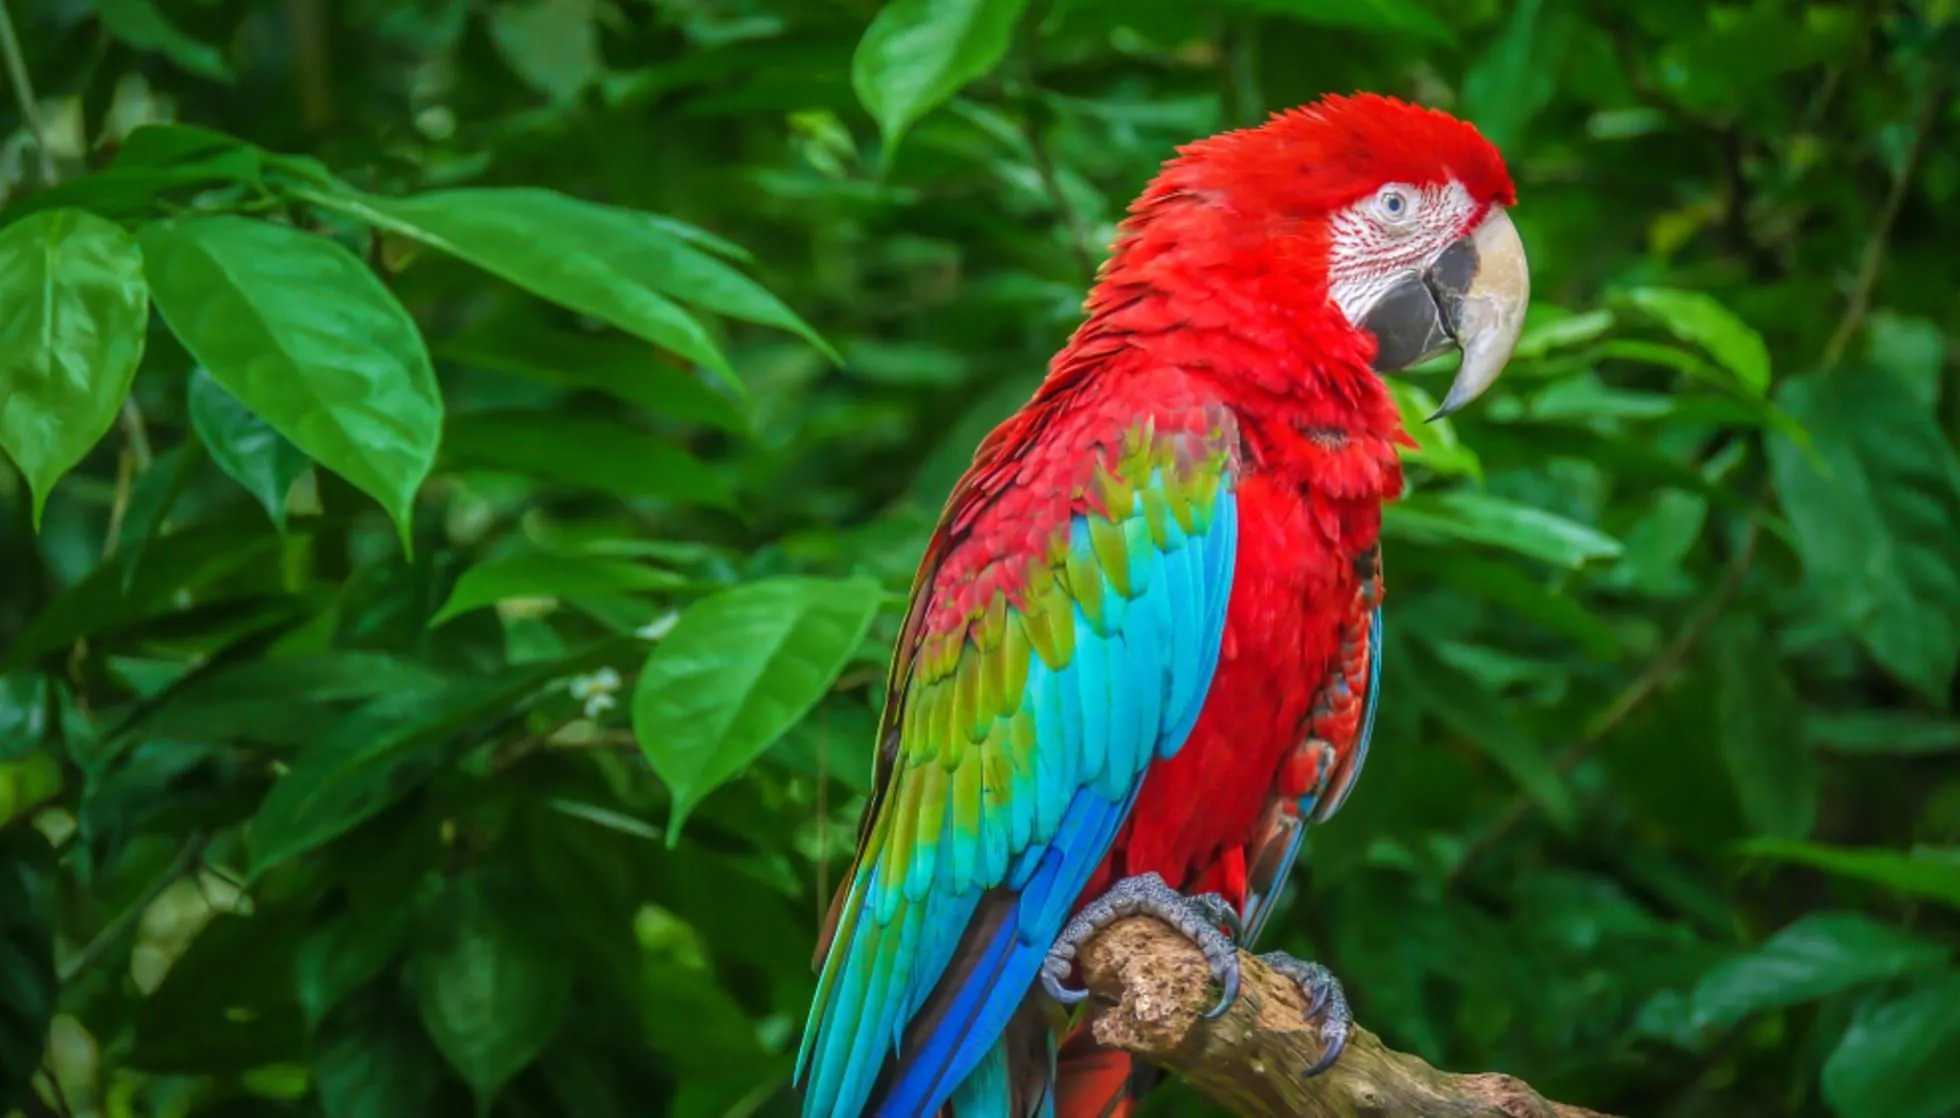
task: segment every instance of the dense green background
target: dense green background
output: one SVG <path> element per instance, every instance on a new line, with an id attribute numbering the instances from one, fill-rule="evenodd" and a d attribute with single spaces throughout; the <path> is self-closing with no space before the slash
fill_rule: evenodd
<path id="1" fill-rule="evenodd" d="M 1631 1115 L 1960 1114 L 1960 725 L 1951 712 L 1960 639 L 1960 394 L 1948 341 L 1960 323 L 1960 36 L 1954 4 L 1491 0 L 873 0 L 8 0 L 47 151 L 10 98 L 0 112 L 0 532 L 0 1113 L 142 1115 L 726 1115 L 789 1113 L 787 1073 L 811 984 L 809 945 L 866 786 L 872 714 L 904 590 L 937 506 L 983 431 L 1025 397 L 1068 330 L 1121 209 L 1175 144 L 1338 89 L 1395 91 L 1475 119 L 1511 159 L 1539 305 L 1508 377 L 1459 422 L 1420 429 L 1410 497 L 1389 519 L 1386 697 L 1367 779 L 1315 843 L 1272 939 L 1341 973 L 1365 1025 L 1449 1068 L 1519 1072 L 1553 1095 Z M 1446 384 L 1448 360 L 1397 388 L 1419 410 Z M 1201 1112 L 1175 1088 L 1158 1113 Z"/>

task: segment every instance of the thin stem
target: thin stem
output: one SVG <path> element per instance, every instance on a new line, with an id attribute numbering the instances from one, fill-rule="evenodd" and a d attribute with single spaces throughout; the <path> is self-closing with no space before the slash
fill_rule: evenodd
<path id="1" fill-rule="evenodd" d="M 148 907 L 179 879 L 198 868 L 209 839 L 205 832 L 197 831 L 191 835 L 169 867 L 126 909 L 108 926 L 99 933 L 73 958 L 60 968 L 60 981 L 65 986 L 93 967 L 135 927 Z"/>
<path id="2" fill-rule="evenodd" d="M 42 187 L 54 185 L 58 177 L 52 153 L 38 111 L 38 103 L 19 43 L 18 37 L 5 0 L 0 0 L 0 60 L 4 60 L 14 95 L 24 122 L 34 140 L 39 156 Z"/>
<path id="3" fill-rule="evenodd" d="M 1939 70 L 1929 77 L 1915 114 L 1915 125 L 1906 153 L 1865 246 L 1846 308 L 1820 359 L 1822 369 L 1828 371 L 1837 365 L 1861 326 L 1868 312 L 1872 294 L 1882 269 L 1893 227 L 1907 197 L 1932 131 L 1936 112 L 1943 103 L 1946 80 L 1945 70 Z"/>

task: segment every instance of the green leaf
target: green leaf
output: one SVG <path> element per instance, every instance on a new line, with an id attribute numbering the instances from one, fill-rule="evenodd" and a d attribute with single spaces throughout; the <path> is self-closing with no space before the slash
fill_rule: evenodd
<path id="1" fill-rule="evenodd" d="M 1771 377 L 1771 364 L 1767 348 L 1760 335 L 1711 296 L 1703 292 L 1643 286 L 1626 291 L 1625 296 L 1632 304 L 1664 324 L 1679 340 L 1702 347 L 1734 375 L 1738 383 L 1752 395 L 1762 397 L 1768 390 Z"/>
<path id="2" fill-rule="evenodd" d="M 1888 996 L 1875 995 L 1860 1006 L 1840 1041 L 1823 1066 L 1823 1095 L 1841 1118 L 1945 1118 L 1960 1108 L 1960 1012 L 1960 971 L 1950 971 L 1918 980 Z"/>
<path id="3" fill-rule="evenodd" d="M 319 1026 L 312 1043 L 312 1077 L 324 1118 L 424 1118 L 435 1111 L 432 1104 L 445 1075 L 441 1058 L 420 1026 L 394 1006 L 396 999 L 392 990 L 375 990 L 336 1010 Z"/>
<path id="4" fill-rule="evenodd" d="M 1346 28 L 1388 36 L 1409 35 L 1446 45 L 1456 41 L 1456 34 L 1435 14 L 1414 0 L 1227 0 L 1234 6 L 1283 17 L 1309 25 Z"/>
<path id="5" fill-rule="evenodd" d="M 422 783 L 442 763 L 447 749 L 500 721 L 555 681 L 605 662 L 634 645 L 629 639 L 602 642 L 557 661 L 522 665 L 484 678 L 466 678 L 423 687 L 400 686 L 326 728 L 269 791 L 250 825 L 251 875 L 256 879 L 275 866 L 322 845 L 384 809 Z"/>
<path id="6" fill-rule="evenodd" d="M 477 1094 L 479 1113 L 486 1113 L 499 1088 L 541 1055 L 558 1030 L 570 1006 L 573 978 L 572 959 L 549 934 L 549 917 L 521 885 L 495 870 L 476 869 L 450 879 L 421 915 L 407 974 L 427 1029 L 444 1056 Z"/>
<path id="7" fill-rule="evenodd" d="M 406 548 L 415 492 L 432 464 L 442 424 L 442 404 L 428 355 L 414 321 L 396 299 L 354 255 L 333 241 L 285 226 L 233 216 L 208 216 L 146 225 L 140 235 L 158 308 L 184 346 L 232 396 L 314 460 L 374 497 L 392 517 Z"/>
<path id="8" fill-rule="evenodd" d="M 1840 712 L 1810 710 L 1806 712 L 1806 732 L 1817 748 L 1838 754 L 1912 756 L 1960 751 L 1960 720 L 1935 717 L 1902 710 L 1876 710 Z M 0 756 L 4 756 L 4 745 L 0 745 Z"/>
<path id="9" fill-rule="evenodd" d="M 371 910 L 350 905 L 329 919 L 316 924 L 299 942 L 295 959 L 295 982 L 300 1005 L 310 1028 L 317 1028 L 328 1015 L 387 969 L 407 943 L 411 912 L 402 905 L 379 905 Z"/>
<path id="10" fill-rule="evenodd" d="M 137 568 L 150 542 L 157 534 L 203 459 L 201 448 L 194 443 L 186 443 L 169 449 L 156 457 L 149 468 L 133 483 L 115 545 L 115 554 L 123 571 L 123 587 L 126 593 L 133 585 Z"/>
<path id="11" fill-rule="evenodd" d="M 193 369 L 188 388 L 188 412 L 193 429 L 218 466 L 261 504 L 281 533 L 285 530 L 287 498 L 294 483 L 308 470 L 311 461 L 286 439 L 232 396 L 205 368 Z"/>
<path id="12" fill-rule="evenodd" d="M 734 498 L 716 470 L 658 436 L 605 420 L 551 412 L 501 412 L 457 416 L 451 420 L 444 438 L 445 456 L 460 466 L 512 470 L 531 474 L 573 487 L 594 489 L 626 497 L 650 497 L 725 509 L 734 508 Z"/>
<path id="13" fill-rule="evenodd" d="M 632 710 L 634 731 L 649 762 L 673 793 L 668 842 L 676 842 L 687 815 L 705 796 L 742 770 L 803 716 L 826 692 L 870 627 L 883 595 L 871 580 L 832 581 L 810 578 L 781 578 L 744 585 L 697 601 L 648 657 L 636 687 Z"/>
<path id="14" fill-rule="evenodd" d="M 894 0 L 880 10 L 857 45 L 852 64 L 852 84 L 859 100 L 879 125 L 889 157 L 909 127 L 966 85 L 992 71 L 1005 56 L 1027 0 Z"/>
<path id="15" fill-rule="evenodd" d="M 835 351 L 802 320 L 756 282 L 646 214 L 580 200 L 552 191 L 524 188 L 475 188 L 432 192 L 405 198 L 316 195 L 309 198 L 457 257 L 551 301 L 602 320 L 710 368 L 740 393 L 745 389 L 702 326 L 672 301 L 677 299 L 719 314 L 795 332 L 835 361 Z"/>
<path id="16" fill-rule="evenodd" d="M 1462 540 L 1486 544 L 1565 567 L 1577 568 L 1593 560 L 1617 558 L 1621 545 L 1597 530 L 1549 512 L 1487 493 L 1454 489 L 1441 494 L 1415 494 L 1387 507 L 1383 516 L 1383 532 L 1426 542 Z"/>
<path id="17" fill-rule="evenodd" d="M 1769 641 L 1753 618 L 1719 626 L 1711 643 L 1715 664 L 1722 755 L 1746 819 L 1758 833 L 1778 838 L 1799 839 L 1810 833 L 1817 815 L 1821 776 L 1801 720 L 1802 700 Z"/>
<path id="18" fill-rule="evenodd" d="M 1851 989 L 1937 967 L 1951 957 L 1950 949 L 1927 942 L 1856 912 L 1819 912 L 1804 916 L 1746 954 L 1716 965 L 1698 979 L 1691 998 L 1691 1025 L 1707 1034 L 1728 1029 L 1751 1015 L 1813 1001 Z"/>
<path id="19" fill-rule="evenodd" d="M 429 623 L 433 627 L 463 613 L 510 598 L 602 596 L 672 588 L 687 581 L 677 575 L 625 560 L 543 553 L 522 553 L 483 562 L 466 570 L 457 581 L 447 601 Z"/>
<path id="20" fill-rule="evenodd" d="M 1609 661 L 1619 655 L 1619 641 L 1611 627 L 1590 613 L 1576 597 L 1546 587 L 1541 580 L 1512 563 L 1448 549 L 1408 548 L 1395 556 L 1398 581 L 1404 572 L 1411 572 L 1488 601 L 1579 641 L 1587 657 Z"/>
<path id="21" fill-rule="evenodd" d="M 49 687 L 47 677 L 38 672 L 18 671 L 0 674 L 0 763 L 16 760 L 38 749 L 46 735 L 49 725 Z"/>
<path id="22" fill-rule="evenodd" d="M 1773 438 L 1768 446 L 1773 479 L 1805 565 L 1806 578 L 1828 609 L 1863 642 L 1880 665 L 1934 701 L 1944 703 L 1960 657 L 1960 571 L 1951 558 L 1960 554 L 1960 466 L 1932 416 L 1899 381 L 1882 371 L 1845 368 L 1831 376 L 1790 379 L 1779 389 L 1778 401 L 1809 430 L 1822 470 L 1798 446 Z"/>
<path id="23" fill-rule="evenodd" d="M 1531 119 L 1546 106 L 1555 90 L 1568 28 L 1561 9 L 1546 13 L 1544 0 L 1524 0 L 1512 7 L 1507 23 L 1490 48 L 1466 73 L 1463 85 L 1464 112 L 1495 147 L 1508 151 L 1522 138 Z"/>
<path id="24" fill-rule="evenodd" d="M 33 496 L 33 522 L 37 530 L 46 500 L 55 483 L 82 459 L 113 423 L 144 352 L 148 317 L 143 255 L 134 240 L 118 226 L 84 211 L 61 209 L 40 212 L 0 230 L 0 446 L 25 475 Z"/>
<path id="25" fill-rule="evenodd" d="M 1444 475 L 1465 475 L 1482 480 L 1481 462 L 1476 452 L 1461 443 L 1451 420 L 1446 418 L 1428 422 L 1428 417 L 1436 412 L 1438 402 L 1429 393 L 1402 379 L 1388 379 L 1386 383 L 1397 406 L 1404 428 L 1418 443 L 1416 449 L 1403 448 L 1400 453 L 1405 462 L 1419 464 Z"/>
<path id="26" fill-rule="evenodd" d="M 42 1060 L 42 1055 L 60 991 L 54 957 L 57 912 L 54 852 L 40 832 L 27 827 L 0 830 L 0 1114 L 19 1106 L 31 1091 L 30 1080 Z"/>
<path id="27" fill-rule="evenodd" d="M 560 104 L 570 103 L 604 71 L 592 0 L 507 0 L 490 9 L 488 23 L 491 37 L 504 61 L 532 88 Z"/>
<path id="28" fill-rule="evenodd" d="M 1854 848 L 1770 839 L 1755 839 L 1740 846 L 1744 854 L 1813 867 L 1835 876 L 1868 882 L 1903 894 L 1930 898 L 1960 909 L 1960 848 L 1918 846 L 1907 852 L 1875 848 Z"/>
<path id="29" fill-rule="evenodd" d="M 1868 364 L 1885 371 L 1906 385 L 1920 404 L 1930 410 L 1937 406 L 1947 354 L 1945 338 L 1936 322 L 1880 311 L 1867 316 L 1867 324 L 1870 334 L 1866 352 Z"/>
<path id="30" fill-rule="evenodd" d="M 139 50 L 160 52 L 183 69 L 199 76 L 228 84 L 234 81 L 234 75 L 220 51 L 187 35 L 166 18 L 154 0 L 91 0 L 105 28 L 118 39 Z"/>

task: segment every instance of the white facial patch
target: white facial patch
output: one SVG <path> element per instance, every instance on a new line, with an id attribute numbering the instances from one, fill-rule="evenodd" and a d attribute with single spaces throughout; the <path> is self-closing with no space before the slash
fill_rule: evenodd
<path id="1" fill-rule="evenodd" d="M 1390 183 L 1370 196 L 1336 213 L 1330 223 L 1329 295 L 1351 325 L 1357 325 L 1403 274 L 1423 271 L 1461 235 L 1477 207 L 1463 186 L 1453 181 L 1426 187 Z"/>

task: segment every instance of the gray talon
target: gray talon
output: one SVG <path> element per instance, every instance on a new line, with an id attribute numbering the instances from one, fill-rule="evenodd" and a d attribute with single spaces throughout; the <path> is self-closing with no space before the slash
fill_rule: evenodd
<path id="1" fill-rule="evenodd" d="M 1324 1050 L 1318 1061 L 1303 1074 L 1308 1078 L 1319 1075 L 1333 1065 L 1342 1053 L 1348 1040 L 1353 1018 L 1342 984 L 1323 964 L 1299 961 L 1282 952 L 1272 952 L 1259 956 L 1260 961 L 1297 984 L 1308 1001 L 1306 1018 L 1320 1020 L 1318 1034 Z"/>
<path id="2" fill-rule="evenodd" d="M 1042 964 L 1041 983 L 1048 994 L 1062 1004 L 1075 1005 L 1087 998 L 1087 989 L 1072 989 L 1063 984 L 1073 969 L 1080 946 L 1102 929 L 1123 918 L 1135 915 L 1150 915 L 1172 926 L 1201 949 L 1222 992 L 1221 1000 L 1205 1015 L 1213 1019 L 1227 1010 L 1239 993 L 1240 976 L 1234 939 L 1242 930 L 1238 911 L 1216 892 L 1188 899 L 1169 887 L 1160 875 L 1151 873 L 1121 880 L 1078 912 L 1063 928 Z M 1232 930 L 1230 935 L 1220 930 L 1220 924 Z"/>

